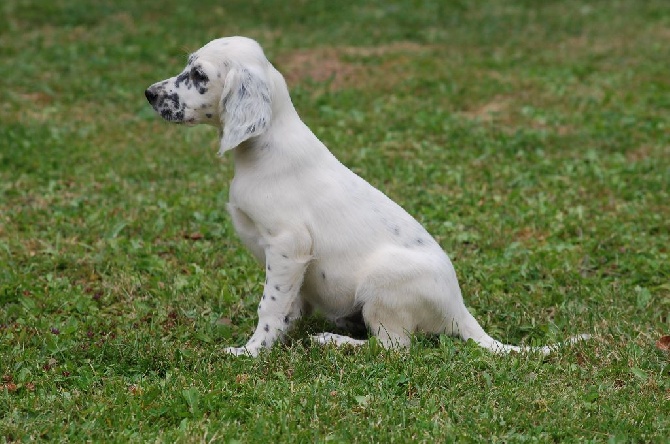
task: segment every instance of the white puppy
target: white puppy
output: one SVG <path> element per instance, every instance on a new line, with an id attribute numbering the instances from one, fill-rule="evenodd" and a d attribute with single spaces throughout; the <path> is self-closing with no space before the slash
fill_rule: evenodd
<path id="1" fill-rule="evenodd" d="M 209 123 L 220 130 L 220 154 L 233 149 L 235 168 L 228 209 L 242 242 L 266 268 L 265 288 L 258 308 L 259 324 L 245 347 L 225 349 L 228 353 L 256 355 L 282 337 L 296 319 L 315 309 L 342 326 L 367 328 L 386 347 L 407 347 L 413 332 L 444 333 L 471 340 L 494 352 L 532 350 L 501 343 L 490 337 L 465 307 L 452 262 L 437 243 L 416 220 L 389 198 L 339 162 L 300 119 L 291 101 L 284 78 L 267 59 L 257 42 L 243 37 L 229 37 L 212 41 L 190 56 L 185 70 L 176 76 L 150 86 L 144 93 L 154 109 L 167 121 L 190 124 Z M 337 334 L 324 333 L 313 338 L 318 342 L 359 345 L 366 342 Z M 546 354 L 555 347 L 532 348 Z"/>

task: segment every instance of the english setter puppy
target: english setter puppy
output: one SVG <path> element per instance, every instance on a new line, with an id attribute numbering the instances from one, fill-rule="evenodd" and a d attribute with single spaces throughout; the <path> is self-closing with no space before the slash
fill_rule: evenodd
<path id="1" fill-rule="evenodd" d="M 385 347 L 407 347 L 413 332 L 443 333 L 473 340 L 482 347 L 495 352 L 534 350 L 548 354 L 555 346 L 531 348 L 504 344 L 490 337 L 465 307 L 453 265 L 447 255 L 425 229 L 401 207 L 337 160 L 326 147 L 301 120 L 292 103 L 285 80 L 269 61 L 257 41 L 242 37 L 216 39 L 190 55 L 185 69 L 178 75 L 151 85 L 144 93 L 152 106 L 166 121 L 193 125 L 203 123 L 218 127 L 220 137 L 219 155 L 233 150 L 235 173 L 231 186 L 228 209 L 237 233 L 246 247 L 265 266 L 266 280 L 258 308 L 258 326 L 245 346 L 227 348 L 226 352 L 236 355 L 246 354 L 254 356 L 280 339 L 298 318 L 315 310 L 342 326 L 366 328 Z M 322 333 L 312 338 L 319 343 L 362 345 L 367 341 L 331 333 Z"/>

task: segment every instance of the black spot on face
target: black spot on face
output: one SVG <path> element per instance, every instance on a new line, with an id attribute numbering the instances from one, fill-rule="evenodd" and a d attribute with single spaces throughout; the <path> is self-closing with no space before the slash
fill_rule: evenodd
<path id="1" fill-rule="evenodd" d="M 209 81 L 208 76 L 204 73 L 199 65 L 196 65 L 189 70 L 183 72 L 176 77 L 175 82 L 175 87 L 178 89 L 183 82 L 187 89 L 195 88 L 201 94 L 207 93 L 207 88 L 206 86 Z M 189 61 L 191 64 L 192 60 Z"/>
<path id="2" fill-rule="evenodd" d="M 180 108 L 181 103 L 178 93 L 172 93 L 170 94 L 159 94 L 157 101 L 156 106 L 161 107 L 168 107 L 177 109 Z"/>
<path id="3" fill-rule="evenodd" d="M 181 83 L 184 83 L 189 90 L 191 86 L 189 78 L 189 73 L 187 72 L 183 72 L 177 76 L 175 80 L 175 88 L 179 88 Z"/>
<path id="4" fill-rule="evenodd" d="M 178 123 L 183 121 L 184 115 L 185 104 L 181 102 L 179 95 L 175 93 L 166 94 L 164 90 L 162 90 L 153 97 L 154 101 L 152 104 L 154 108 L 165 120 Z"/>

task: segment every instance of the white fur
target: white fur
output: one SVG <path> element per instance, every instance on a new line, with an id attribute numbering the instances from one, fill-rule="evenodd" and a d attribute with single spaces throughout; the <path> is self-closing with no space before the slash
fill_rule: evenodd
<path id="1" fill-rule="evenodd" d="M 546 354 L 556 347 L 528 348 L 502 344 L 489 336 L 465 307 L 454 268 L 447 255 L 421 225 L 398 205 L 338 161 L 301 120 L 292 104 L 284 78 L 266 58 L 260 46 L 253 40 L 241 37 L 231 37 L 212 41 L 192 55 L 184 72 L 179 76 L 151 85 L 146 94 L 155 109 L 168 120 L 180 123 L 208 123 L 220 128 L 222 153 L 233 149 L 235 168 L 228 209 L 241 240 L 266 268 L 265 291 L 258 308 L 259 322 L 255 332 L 244 347 L 226 349 L 228 353 L 256 355 L 282 337 L 296 319 L 314 309 L 343 324 L 362 316 L 369 331 L 386 347 L 407 347 L 413 332 L 444 333 L 469 339 L 494 352 L 535 350 Z M 359 345 L 366 342 L 339 335 L 325 333 L 314 337 L 316 342 Z"/>

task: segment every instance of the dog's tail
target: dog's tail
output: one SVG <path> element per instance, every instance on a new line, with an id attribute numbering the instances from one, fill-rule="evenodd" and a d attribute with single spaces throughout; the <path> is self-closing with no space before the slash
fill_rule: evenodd
<path id="1" fill-rule="evenodd" d="M 586 340 L 592 337 L 588 334 L 582 334 L 571 337 L 567 341 L 553 345 L 537 347 L 527 346 L 516 346 L 503 343 L 494 339 L 489 335 L 486 332 L 471 314 L 467 312 L 464 324 L 458 328 L 458 332 L 463 340 L 473 339 L 480 346 L 494 353 L 505 354 L 512 352 L 526 353 L 533 352 L 547 355 L 563 346 L 577 342 L 581 340 Z"/>

